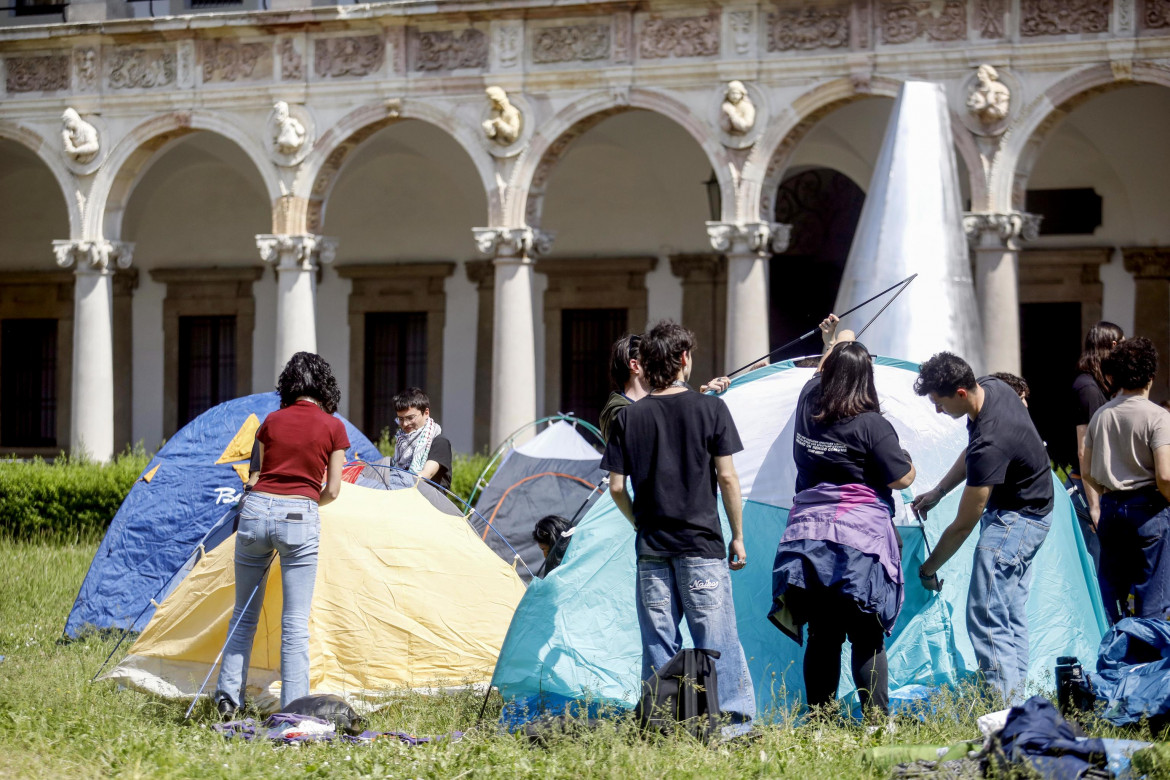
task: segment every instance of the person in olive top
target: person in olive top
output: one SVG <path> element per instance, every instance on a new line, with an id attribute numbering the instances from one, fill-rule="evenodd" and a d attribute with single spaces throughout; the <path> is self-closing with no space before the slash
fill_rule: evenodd
<path id="1" fill-rule="evenodd" d="M 920 568 L 919 575 L 925 588 L 939 590 L 938 570 L 957 552 L 978 522 L 980 530 L 968 592 L 967 627 L 984 680 L 1011 705 L 1023 703 L 1028 666 L 1028 634 L 1026 607 L 1032 573 L 1031 565 L 1051 526 L 1054 493 L 1047 451 L 1019 397 L 1011 387 L 994 377 L 976 379 L 970 366 L 959 357 L 943 351 L 922 364 L 914 389 L 919 396 L 928 396 L 938 412 L 957 418 L 967 416 L 968 446 L 936 487 L 915 498 L 910 507 L 922 518 L 965 478 L 966 484 L 954 521 L 945 529 L 934 550 Z"/>
<path id="2" fill-rule="evenodd" d="M 243 705 L 249 658 L 264 597 L 265 575 L 274 554 L 279 555 L 283 600 L 281 623 L 281 706 L 309 694 L 309 616 L 315 584 L 320 531 L 319 506 L 330 503 L 339 495 L 342 469 L 349 442 L 343 422 L 334 416 L 341 395 L 328 363 L 316 354 L 300 351 L 291 358 L 279 377 L 277 389 L 281 399 L 280 409 L 268 415 L 256 434 L 261 468 L 253 487 L 247 492 L 240 509 L 235 550 L 235 605 L 214 698 L 220 714 L 230 716 Z"/>
<path id="3" fill-rule="evenodd" d="M 1167 546 L 1167 536 L 1170 531 L 1170 413 L 1148 398 L 1157 367 L 1157 350 L 1149 339 L 1141 337 L 1118 344 L 1104 361 L 1104 370 L 1119 393 L 1097 410 L 1088 425 L 1084 442 L 1084 459 L 1088 469 L 1082 474 L 1087 484 L 1100 493 L 1100 523 L 1101 563 L 1098 576 L 1106 611 L 1112 624 L 1127 616 L 1128 595 L 1132 589 L 1136 617 L 1162 619 L 1170 616 L 1170 550 Z"/>
<path id="4" fill-rule="evenodd" d="M 449 439 L 442 435 L 442 428 L 430 414 L 429 396 L 419 388 L 412 386 L 395 396 L 394 400 L 399 427 L 393 460 L 395 466 L 430 480 L 445 489 L 450 488 L 452 471 L 452 448 Z"/>
<path id="5" fill-rule="evenodd" d="M 640 362 L 651 392 L 646 398 L 621 410 L 614 420 L 600 468 L 610 473 L 610 492 L 618 508 L 636 529 L 637 573 L 637 610 L 642 641 L 642 680 L 648 679 L 681 649 L 680 621 L 684 615 L 696 647 L 720 652 L 716 665 L 721 709 L 732 721 L 723 731 L 729 736 L 748 731 L 755 716 L 754 691 L 737 631 L 729 571 L 745 567 L 740 487 L 731 455 L 743 448 L 729 409 L 721 399 L 692 391 L 687 384 L 695 338 L 679 324 L 667 320 L 657 323 L 640 341 Z M 725 543 L 716 506 L 717 487 L 721 493 L 732 534 L 731 543 Z M 627 477 L 633 485 L 634 499 L 626 493 Z"/>

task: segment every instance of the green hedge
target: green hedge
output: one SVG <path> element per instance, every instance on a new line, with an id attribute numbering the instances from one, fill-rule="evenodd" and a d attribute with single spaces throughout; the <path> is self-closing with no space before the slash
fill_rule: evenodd
<path id="1" fill-rule="evenodd" d="M 48 463 L 38 458 L 30 461 L 0 460 L 0 536 L 13 539 L 73 542 L 100 538 L 128 492 L 149 462 L 149 456 L 140 450 L 122 454 L 106 465 L 62 457 Z"/>
<path id="2" fill-rule="evenodd" d="M 140 450 L 124 453 L 106 465 L 62 457 L 52 461 L 37 459 L 28 461 L 0 460 L 0 538 L 68 542 L 97 539 L 101 537 L 127 494 L 150 460 L 150 456 Z M 464 455 L 454 455 L 451 491 L 467 500 L 488 459 L 486 454 Z"/>

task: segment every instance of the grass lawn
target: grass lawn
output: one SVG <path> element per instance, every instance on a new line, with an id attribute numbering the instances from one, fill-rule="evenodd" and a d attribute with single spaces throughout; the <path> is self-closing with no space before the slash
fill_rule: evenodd
<path id="1" fill-rule="evenodd" d="M 548 747 L 530 747 L 522 738 L 498 732 L 494 720 L 500 705 L 494 697 L 484 724 L 475 727 L 482 698 L 473 692 L 433 697 L 410 695 L 370 717 L 370 728 L 436 735 L 458 730 L 468 732 L 461 742 L 407 747 L 388 740 L 360 746 L 309 745 L 294 749 L 262 743 L 229 742 L 208 728 L 207 708 L 192 722 L 183 721 L 187 702 L 171 702 L 90 680 L 116 641 L 97 637 L 59 645 L 62 626 L 97 544 L 61 546 L 0 541 L 0 709 L 0 777 L 334 777 L 469 778 L 492 777 L 776 777 L 813 778 L 886 777 L 886 773 L 864 765 L 860 754 L 869 746 L 896 742 L 946 744 L 977 736 L 975 718 L 987 710 L 984 702 L 971 698 L 940 701 L 938 713 L 925 722 L 901 721 L 897 735 L 868 736 L 860 727 L 833 725 L 792 726 L 791 718 L 761 728 L 761 738 L 748 744 L 709 748 L 685 737 L 649 740 L 637 735 L 627 720 L 613 721 L 597 732 L 574 738 L 560 738 Z M 1149 738 L 1148 733 L 1129 733 L 1130 738 Z"/>

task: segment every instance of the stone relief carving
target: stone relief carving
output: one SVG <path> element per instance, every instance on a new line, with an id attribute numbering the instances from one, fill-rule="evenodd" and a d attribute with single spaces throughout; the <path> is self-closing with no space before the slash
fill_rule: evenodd
<path id="1" fill-rule="evenodd" d="M 489 140 L 501 146 L 508 146 L 514 143 L 519 137 L 522 130 L 523 118 L 520 110 L 511 103 L 504 89 L 497 86 L 490 86 L 484 91 L 491 107 L 489 118 L 481 123 L 482 128 L 485 135 Z"/>
<path id="2" fill-rule="evenodd" d="M 478 251 L 485 255 L 494 256 L 525 256 L 547 254 L 551 249 L 553 234 L 529 227 L 518 228 L 473 228 L 473 235 Z"/>
<path id="3" fill-rule="evenodd" d="M 796 10 L 778 10 L 768 14 L 768 51 L 810 50 L 820 48 L 841 48 L 849 45 L 849 8 L 809 8 Z"/>
<path id="4" fill-rule="evenodd" d="M 498 66 L 503 69 L 510 69 L 516 67 L 520 59 L 522 28 L 517 24 L 504 23 L 495 28 L 495 48 Z"/>
<path id="5" fill-rule="evenodd" d="M 69 57 L 56 55 L 43 56 L 9 57 L 5 59 L 6 87 L 8 93 L 18 93 L 42 91 L 57 91 L 69 89 Z"/>
<path id="6" fill-rule="evenodd" d="M 723 130 L 732 135 L 743 136 L 750 132 L 754 127 L 756 119 L 756 109 L 743 83 L 734 79 L 727 84 L 724 99 L 721 106 L 721 117 L 720 124 Z"/>
<path id="7" fill-rule="evenodd" d="M 1113 0 L 1021 0 L 1020 11 L 1020 34 L 1026 37 L 1053 35 L 1095 33 L 1108 32 Z"/>
<path id="8" fill-rule="evenodd" d="M 67 107 L 62 114 L 62 145 L 64 153 L 75 162 L 82 164 L 88 163 L 96 157 L 100 150 L 99 135 L 97 129 L 91 124 L 82 119 L 75 109 Z"/>
<path id="9" fill-rule="evenodd" d="M 158 49 L 150 50 L 135 48 L 116 48 L 109 64 L 109 86 L 113 89 L 144 88 L 153 88 L 167 86 L 175 82 L 176 74 L 176 60 L 174 52 L 169 49 Z"/>
<path id="10" fill-rule="evenodd" d="M 729 14 L 729 27 L 731 31 L 734 50 L 737 55 L 743 56 L 749 54 L 752 48 L 753 20 L 753 15 L 751 11 L 734 11 Z"/>
<path id="11" fill-rule="evenodd" d="M 1170 0 L 1142 0 L 1143 6 L 1141 17 L 1142 27 L 1146 29 L 1158 29 L 1170 27 Z"/>
<path id="12" fill-rule="evenodd" d="M 905 44 L 924 36 L 930 40 L 940 42 L 962 40 L 967 37 L 966 3 L 961 0 L 945 0 L 938 14 L 934 14 L 934 4 L 928 0 L 882 0 L 880 11 L 880 22 L 883 44 Z"/>
<path id="13" fill-rule="evenodd" d="M 97 52 L 92 48 L 85 48 L 74 51 L 75 68 L 78 89 L 82 91 L 91 91 L 96 88 L 98 75 Z"/>
<path id="14" fill-rule="evenodd" d="M 195 82 L 195 40 L 180 40 L 176 46 L 176 86 L 185 89 L 193 87 Z"/>
<path id="15" fill-rule="evenodd" d="M 642 25 L 639 46 L 639 56 L 648 59 L 656 59 L 676 57 L 693 57 L 718 55 L 720 46 L 719 18 L 715 13 L 704 16 L 692 17 L 649 18 Z"/>
<path id="16" fill-rule="evenodd" d="M 273 120 L 276 130 L 273 141 L 276 147 L 282 154 L 291 155 L 296 153 L 304 144 L 306 137 L 306 131 L 304 125 L 297 119 L 291 116 L 288 103 L 284 101 L 277 101 L 273 108 Z"/>
<path id="17" fill-rule="evenodd" d="M 533 38 L 533 61 L 540 64 L 576 61 L 594 61 L 608 58 L 610 54 L 610 38 L 611 32 L 609 24 L 589 24 L 542 28 L 536 31 Z"/>
<path id="18" fill-rule="evenodd" d="M 976 26 L 980 32 L 980 36 L 985 39 L 995 39 L 1004 37 L 1005 0 L 979 0 L 976 9 Z"/>
<path id="19" fill-rule="evenodd" d="M 290 38 L 282 38 L 279 45 L 281 65 L 281 80 L 301 80 L 305 77 L 303 57 L 297 50 L 294 39 Z"/>
<path id="20" fill-rule="evenodd" d="M 785 252 L 790 240 L 791 225 L 780 223 L 754 222 L 750 223 L 706 222 L 710 242 L 713 249 L 719 253 L 742 254 L 754 253 L 762 255 L 770 252 L 778 254 Z"/>
<path id="21" fill-rule="evenodd" d="M 328 38 L 314 40 L 314 73 L 320 78 L 360 77 L 369 75 L 382 67 L 385 54 L 385 41 L 381 35 L 365 35 Z"/>
<path id="22" fill-rule="evenodd" d="M 630 52 L 632 44 L 632 13 L 628 11 L 617 12 L 614 18 L 614 42 L 613 49 L 615 62 L 629 62 L 631 58 Z"/>
<path id="23" fill-rule="evenodd" d="M 203 41 L 201 49 L 203 82 L 232 82 L 257 78 L 270 78 L 272 71 L 268 45 L 263 43 L 240 43 L 227 39 Z"/>
<path id="24" fill-rule="evenodd" d="M 76 267 L 78 272 L 104 272 L 109 270 L 110 262 L 114 262 L 117 268 L 125 269 L 130 267 L 132 263 L 134 244 L 129 242 L 102 240 L 54 240 L 52 244 L 58 267 L 66 268 Z"/>
<path id="25" fill-rule="evenodd" d="M 1128 31 L 1132 29 L 1131 26 L 1132 6 L 1133 0 L 1117 0 L 1117 9 L 1118 31 Z"/>
<path id="26" fill-rule="evenodd" d="M 1022 239 L 1030 241 L 1038 237 L 1042 216 L 1024 212 L 993 213 L 969 212 L 963 215 L 963 227 L 969 242 L 973 245 L 977 245 L 985 234 L 996 236 L 1003 243 Z"/>
<path id="27" fill-rule="evenodd" d="M 283 100 L 276 100 L 266 122 L 267 143 L 271 159 L 279 166 L 290 167 L 300 163 L 308 154 L 312 147 L 313 129 L 312 117 L 302 105 L 291 105 Z"/>
<path id="28" fill-rule="evenodd" d="M 338 242 L 336 238 L 311 234 L 257 234 L 256 241 L 262 262 L 273 264 L 281 271 L 296 270 L 309 271 L 316 270 L 316 263 L 330 264 L 334 261 Z"/>
<path id="29" fill-rule="evenodd" d="M 488 40 L 482 31 L 475 29 L 468 29 L 458 34 L 452 31 L 416 32 L 412 48 L 412 69 L 416 71 L 436 71 L 486 67 L 488 63 Z"/>
<path id="30" fill-rule="evenodd" d="M 981 64 L 977 70 L 977 84 L 971 89 L 966 102 L 968 112 L 975 116 L 985 125 L 993 125 L 1005 119 L 1010 111 L 1011 91 L 1005 84 L 1000 81 L 998 73 L 994 67 L 988 64 Z"/>

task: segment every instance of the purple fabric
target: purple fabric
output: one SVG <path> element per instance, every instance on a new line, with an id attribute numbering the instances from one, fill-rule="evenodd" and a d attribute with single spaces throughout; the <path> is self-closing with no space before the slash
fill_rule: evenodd
<path id="1" fill-rule="evenodd" d="M 871 487 L 861 484 L 836 485 L 822 483 L 796 494 L 781 543 L 797 540 L 831 541 L 877 557 L 891 581 L 901 587 L 904 583 L 898 541 L 888 507 Z"/>

